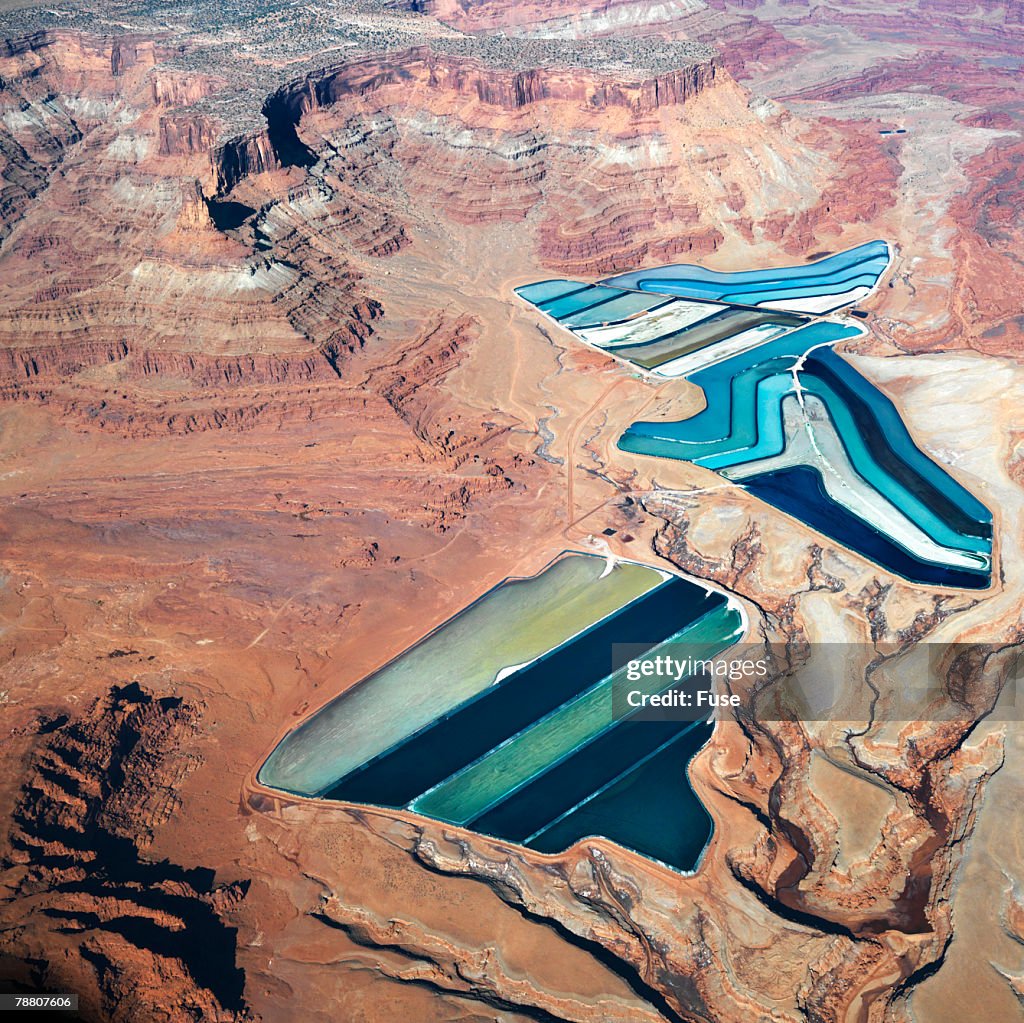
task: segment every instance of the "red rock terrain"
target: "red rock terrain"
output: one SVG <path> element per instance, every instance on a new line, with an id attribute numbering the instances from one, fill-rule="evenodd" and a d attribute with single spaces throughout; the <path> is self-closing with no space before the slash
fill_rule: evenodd
<path id="1" fill-rule="evenodd" d="M 922 304 L 948 307 L 948 319 L 938 330 L 899 330 L 899 344 L 912 349 L 967 346 L 988 353 L 1017 355 L 1021 349 L 1021 329 L 1008 298 L 1019 288 L 1020 277 L 1021 203 L 1018 176 L 1022 94 L 1016 67 L 1020 54 L 1021 7 L 996 3 L 963 4 L 953 0 L 922 0 L 908 4 L 850 4 L 827 10 L 793 2 L 771 8 L 754 0 L 745 3 L 717 0 L 710 5 L 718 12 L 696 35 L 721 43 L 724 63 L 743 81 L 802 110 L 805 103 L 840 112 L 843 121 L 855 113 L 878 118 L 878 127 L 893 127 L 906 118 L 919 125 L 885 142 L 893 157 L 905 165 L 908 150 L 946 176 L 943 186 L 936 182 L 917 201 L 945 212 L 956 227 L 952 243 L 940 231 L 938 244 L 916 246 L 918 255 L 932 248 L 937 258 L 953 265 L 959 281 L 951 302 L 931 299 Z M 825 41 L 838 35 L 843 37 L 844 61 L 838 67 L 816 57 Z M 778 54 L 762 40 L 766 31 L 784 36 L 791 49 Z M 912 191 L 921 183 L 910 168 L 905 186 Z M 923 229 L 931 233 L 937 225 L 931 219 Z M 961 149 L 950 158 L 949 145 Z"/>
<path id="2" fill-rule="evenodd" d="M 154 834 L 181 805 L 176 790 L 197 761 L 186 752 L 195 735 L 201 714 L 177 697 L 156 698 L 133 683 L 110 691 L 74 720 L 63 714 L 36 722 L 37 740 L 14 811 L 3 868 L 6 888 L 2 951 L 25 990 L 36 984 L 79 993 L 85 1015 L 112 1019 L 153 1018 L 153 1006 L 163 1005 L 165 1019 L 251 1020 L 242 995 L 244 977 L 235 964 L 235 934 L 221 922 L 221 913 L 245 897 L 247 883 L 214 886 L 211 872 L 143 858 Z"/>
<path id="3" fill-rule="evenodd" d="M 554 32 L 574 13 L 597 39 L 625 18 L 641 43 L 686 36 L 719 41 L 722 55 L 668 71 L 502 60 L 427 44 L 294 64 L 248 40 L 275 84 L 251 91 L 231 39 L 221 59 L 201 63 L 203 32 L 56 29 L 11 36 L 0 53 L 0 390 L 3 706 L 0 976 L 21 989 L 77 989 L 89 1019 L 413 1019 L 938 1021 L 967 1018 L 952 993 L 973 975 L 987 1019 L 1007 1019 L 1024 969 L 1013 961 L 1019 859 L 997 822 L 1018 799 L 1012 730 L 976 723 L 999 693 L 972 689 L 963 721 L 895 730 L 882 716 L 850 733 L 835 725 L 723 724 L 691 772 L 717 827 L 700 871 L 685 878 L 599 840 L 550 859 L 401 814 L 278 799 L 251 778 L 281 732 L 502 578 L 618 527 L 617 553 L 676 565 L 738 593 L 760 633 L 795 650 L 823 640 L 864 644 L 863 677 L 895 701 L 901 661 L 922 641 L 1021 642 L 1019 421 L 1018 308 L 1020 86 L 992 59 L 1014 51 L 1013 19 L 983 5 L 840 5 L 844 69 L 821 42 L 834 17 L 802 4 L 648 5 L 545 5 Z M 905 407 L 913 434 L 996 509 L 1000 565 L 993 591 L 967 597 L 904 585 L 694 468 L 624 455 L 613 446 L 623 427 L 651 406 L 696 409 L 686 383 L 653 389 L 597 355 L 568 347 L 516 304 L 510 288 L 546 275 L 595 275 L 681 257 L 729 268 L 835 250 L 880 235 L 901 250 L 892 279 L 871 301 L 870 374 Z M 431 32 L 536 26 L 536 10 L 493 2 L 425 5 Z M 938 50 L 966 37 L 978 58 L 958 68 Z M 914 119 L 906 136 L 879 137 L 895 113 Z"/>

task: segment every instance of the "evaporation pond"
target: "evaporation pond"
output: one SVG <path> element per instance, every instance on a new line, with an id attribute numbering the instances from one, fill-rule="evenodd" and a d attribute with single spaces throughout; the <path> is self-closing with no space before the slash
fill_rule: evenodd
<path id="1" fill-rule="evenodd" d="M 668 575 L 651 567 L 620 562 L 609 572 L 604 558 L 567 552 L 533 577 L 504 581 L 388 663 L 344 692 L 291 732 L 279 743 L 258 774 L 262 784 L 301 795 L 316 796 L 328 791 L 335 782 L 488 689 L 507 670 L 542 656 L 666 582 Z"/>

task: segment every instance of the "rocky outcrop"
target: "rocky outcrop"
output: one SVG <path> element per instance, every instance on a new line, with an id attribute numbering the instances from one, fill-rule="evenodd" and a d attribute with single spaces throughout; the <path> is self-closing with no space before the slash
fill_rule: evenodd
<path id="1" fill-rule="evenodd" d="M 485 65 L 473 59 L 435 53 L 425 46 L 394 55 L 355 62 L 318 73 L 283 87 L 268 98 L 262 109 L 268 124 L 266 132 L 236 139 L 220 147 L 212 156 L 218 192 L 228 192 L 246 175 L 290 165 L 307 166 L 314 161 L 311 152 L 299 138 L 299 127 L 303 116 L 355 97 L 365 97 L 390 85 L 435 90 L 439 93 L 473 97 L 489 105 L 511 112 L 548 100 L 576 102 L 591 110 L 622 106 L 637 114 L 652 112 L 664 106 L 686 103 L 714 83 L 717 65 L 714 59 L 690 67 L 635 80 L 573 69 L 541 68 L 510 70 Z"/>
<path id="2" fill-rule="evenodd" d="M 64 346 L 49 346 L 26 348 L 0 348 L 0 382 L 7 383 L 32 380 L 38 377 L 69 376 L 92 366 L 118 362 L 128 355 L 128 347 L 125 342 L 110 344 L 81 344 L 71 349 Z"/>
<path id="3" fill-rule="evenodd" d="M 243 178 L 277 169 L 284 165 L 283 160 L 288 159 L 273 143 L 268 132 L 264 131 L 255 135 L 238 137 L 218 145 L 210 154 L 212 172 L 216 193 L 222 195 L 231 191 Z M 189 119 L 182 127 L 181 134 L 174 125 L 168 127 L 168 152 L 196 152 L 192 147 L 192 139 L 200 146 L 205 139 L 204 126 Z M 179 142 L 182 133 L 185 140 Z"/>
<path id="4" fill-rule="evenodd" d="M 176 697 L 157 697 L 131 682 L 115 689 L 79 715 L 42 718 L 0 859 L 4 888 L 0 900 L 0 954 L 33 966 L 19 979 L 23 987 L 74 991 L 79 994 L 81 1018 L 88 1020 L 158 1018 L 179 1023 L 200 1018 L 225 1023 L 253 1019 L 242 997 L 242 976 L 235 966 L 235 933 L 221 917 L 246 896 L 247 884 L 215 885 L 212 872 L 145 858 L 153 833 L 179 809 L 178 784 L 195 763 L 185 751 L 199 721 L 200 710 Z"/>
<path id="5" fill-rule="evenodd" d="M 71 92 L 81 91 L 112 97 L 136 86 L 144 75 L 161 61 L 174 54 L 178 49 L 153 34 L 135 34 L 127 33 L 103 35 L 62 29 L 47 29 L 17 38 L 0 39 L 0 72 L 6 85 L 19 77 L 19 72 L 28 70 L 43 71 L 43 80 L 56 81 L 61 90 Z"/>
<path id="6" fill-rule="evenodd" d="M 159 151 L 161 155 L 174 156 L 206 155 L 214 151 L 218 133 L 216 126 L 211 119 L 195 113 L 162 115 L 159 124 Z M 250 164 L 246 164 L 244 172 L 234 171 L 235 179 L 254 170 Z"/>
<path id="7" fill-rule="evenodd" d="M 549 0 L 545 2 L 520 3 L 509 0 L 413 0 L 413 9 L 431 14 L 448 24 L 463 30 L 472 32 L 508 30 L 541 34 L 565 20 L 571 19 L 583 28 L 593 23 L 600 27 L 603 23 L 618 24 L 620 14 L 630 25 L 643 27 L 665 23 L 700 8 L 690 0 L 679 0 L 638 5 L 632 0 Z"/>
<path id="8" fill-rule="evenodd" d="M 187 382 L 198 387 L 258 386 L 272 384 L 291 384 L 299 382 L 328 382 L 337 378 L 337 374 L 327 359 L 319 355 L 287 359 L 274 356 L 203 357 L 197 354 L 147 351 L 128 359 L 126 379 L 141 379 L 150 377 Z"/>
<path id="9" fill-rule="evenodd" d="M 181 198 L 181 207 L 177 220 L 176 227 L 178 232 L 185 235 L 202 235 L 212 230 L 214 226 L 205 197 L 197 180 L 182 183 Z"/>
<path id="10" fill-rule="evenodd" d="M 190 106 L 229 87 L 229 83 L 225 78 L 181 71 L 170 71 L 162 68 L 155 70 L 148 78 L 152 94 L 152 100 L 155 106 L 173 109 Z"/>

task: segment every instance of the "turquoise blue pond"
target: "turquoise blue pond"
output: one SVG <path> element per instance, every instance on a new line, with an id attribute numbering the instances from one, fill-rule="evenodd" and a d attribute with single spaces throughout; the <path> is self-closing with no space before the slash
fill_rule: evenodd
<path id="1" fill-rule="evenodd" d="M 540 282 L 516 289 L 517 294 L 534 304 L 539 306 L 544 302 L 560 297 L 586 286 L 578 282 L 558 279 Z"/>
<path id="2" fill-rule="evenodd" d="M 833 539 L 912 581 L 975 589 L 990 584 L 991 514 L 978 499 L 915 446 L 894 405 L 827 345 L 859 334 L 858 328 L 821 321 L 690 375 L 689 379 L 703 389 L 708 406 L 696 416 L 678 423 L 640 422 L 633 424 L 618 443 L 624 451 L 685 460 L 734 475 L 743 486 Z M 804 400 L 813 395 L 821 404 L 849 462 L 850 474 L 843 479 L 841 470 L 824 456 L 818 468 L 787 464 L 783 401 L 797 402 L 798 389 Z M 827 491 L 822 471 L 835 478 L 831 488 L 848 499 L 842 505 Z M 743 473 L 751 463 L 768 463 L 764 472 Z M 893 510 L 890 517 L 870 495 L 873 491 Z M 806 489 L 789 494 L 784 488 L 797 482 Z M 827 424 L 808 428 L 819 433 Z M 798 374 L 793 372 L 804 355 Z"/>
<path id="3" fill-rule="evenodd" d="M 829 349 L 823 349 L 813 354 L 816 376 L 830 378 L 847 391 L 851 402 L 855 399 L 865 413 L 860 416 L 861 434 L 869 442 L 885 439 L 888 443 L 876 445 L 883 450 L 889 446 L 923 480 L 931 484 L 928 493 L 933 501 L 940 494 L 947 499 L 946 514 L 955 518 L 959 528 L 966 530 L 976 527 L 980 535 L 991 537 L 992 514 L 983 503 L 916 447 L 896 407 L 867 380 L 855 371 L 845 360 Z"/>
<path id="4" fill-rule="evenodd" d="M 563 281 L 549 281 L 517 289 L 517 293 L 531 302 L 554 319 L 568 327 L 579 327 L 625 320 L 639 313 L 658 308 L 670 301 L 669 297 L 594 285 L 583 285 L 577 282 Z"/>
<path id="5" fill-rule="evenodd" d="M 590 307 L 598 303 L 618 296 L 621 292 L 615 289 L 598 286 L 589 286 L 570 292 L 563 296 L 554 298 L 541 303 L 539 307 L 551 317 L 558 320 Z"/>
<path id="6" fill-rule="evenodd" d="M 711 727 L 703 723 L 695 723 L 635 764 L 607 785 L 531 835 L 524 844 L 541 852 L 552 853 L 566 848 L 587 837 L 614 834 L 618 843 L 669 865 L 696 865 L 711 835 L 712 825 L 710 817 L 688 783 L 686 772 L 693 757 L 711 736 Z"/>
<path id="7" fill-rule="evenodd" d="M 693 868 L 709 837 L 709 820 L 688 785 L 684 765 L 711 733 L 706 722 L 646 720 L 616 717 L 613 689 L 626 672 L 613 656 L 616 644 L 651 652 L 667 642 L 685 642 L 692 657 L 714 657 L 741 638 L 744 623 L 738 608 L 721 594 L 696 583 L 634 563 L 619 563 L 611 570 L 603 558 L 568 553 L 535 577 L 503 583 L 302 723 L 284 738 L 258 774 L 263 783 L 302 795 L 403 809 L 543 851 L 560 852 L 582 837 L 598 834 L 681 869 Z M 483 668 L 486 677 L 514 651 L 536 649 L 536 636 L 518 634 L 532 627 L 525 609 L 547 599 L 550 613 L 531 623 L 553 636 L 565 630 L 547 622 L 569 600 L 568 624 L 587 608 L 587 594 L 594 594 L 591 623 L 545 652 L 496 675 L 488 685 L 466 684 L 464 676 L 480 674 L 480 647 L 466 643 L 466 632 L 500 628 L 507 650 Z M 421 690 L 442 695 L 429 701 L 436 713 L 423 725 L 398 729 L 398 741 L 379 742 L 380 724 L 406 714 L 406 704 L 424 704 Z M 623 801 L 623 785 L 632 791 L 654 762 L 663 773 L 646 802 Z M 656 678 L 640 682 L 643 691 L 660 692 L 674 683 Z M 352 736 L 371 737 L 363 757 L 352 757 Z M 448 651 L 447 664 L 433 656 Z M 668 827 L 655 810 L 675 823 Z"/>
<path id="8" fill-rule="evenodd" d="M 685 773 L 689 761 L 710 737 L 711 729 L 706 723 L 636 721 L 626 720 L 559 765 L 558 769 L 541 776 L 472 823 L 474 830 L 516 841 L 543 852 L 557 853 L 586 837 L 603 836 L 680 869 L 693 868 L 710 835 L 710 819 L 689 785 Z"/>
<path id="9" fill-rule="evenodd" d="M 618 322 L 634 316 L 639 313 L 663 307 L 670 300 L 662 295 L 650 295 L 634 292 L 621 292 L 616 290 L 610 298 L 581 312 L 577 312 L 561 317 L 560 322 L 567 327 L 583 327 L 597 324 Z"/>
<path id="10" fill-rule="evenodd" d="M 637 287 L 644 292 L 754 305 L 766 302 L 782 302 L 787 299 L 805 298 L 812 296 L 841 294 L 861 287 L 872 288 L 887 264 L 883 262 L 864 268 L 863 272 L 830 275 L 804 283 L 802 279 L 787 278 L 760 281 L 745 285 L 663 278 L 637 280 Z"/>
<path id="11" fill-rule="evenodd" d="M 556 281 L 519 289 L 519 294 L 571 329 L 602 323 L 599 333 L 583 333 L 643 369 L 660 376 L 682 374 L 705 392 L 706 408 L 686 421 L 635 422 L 618 442 L 621 450 L 689 461 L 723 475 L 847 547 L 911 581 L 973 589 L 987 587 L 991 578 L 992 515 L 973 494 L 915 445 L 894 405 L 830 347 L 863 334 L 860 325 L 813 318 L 875 286 L 891 260 L 889 244 L 877 240 L 805 265 L 723 273 L 683 263 L 620 274 L 592 286 L 557 281 L 558 298 L 545 298 Z M 770 314 L 749 308 L 767 303 L 784 308 L 775 323 L 759 323 L 754 317 Z M 644 297 L 672 296 L 679 306 L 642 306 Z M 604 311 L 631 310 L 632 319 L 619 327 Z M 805 501 L 784 491 L 798 483 L 807 489 Z M 613 298 L 615 288 L 630 289 L 624 298 Z"/>
<path id="12" fill-rule="evenodd" d="M 889 263 L 890 251 L 887 242 L 875 241 L 807 265 L 751 271 L 720 272 L 689 264 L 677 264 L 621 274 L 604 280 L 601 284 L 678 296 L 730 301 L 751 305 L 771 301 L 841 294 L 857 287 L 873 287 Z"/>
<path id="13" fill-rule="evenodd" d="M 632 425 L 622 441 L 630 441 L 634 438 L 648 438 L 684 447 L 662 447 L 657 453 L 670 457 L 696 459 L 714 451 L 700 449 L 701 445 L 727 441 L 732 437 L 734 409 L 745 410 L 749 417 L 757 411 L 751 396 L 758 381 L 774 373 L 790 371 L 800 358 L 817 345 L 829 344 L 859 336 L 859 327 L 820 322 L 799 329 L 691 374 L 686 378 L 703 389 L 707 404 L 705 409 L 689 419 L 675 423 L 653 423 L 639 422 Z M 752 443 L 754 436 L 751 418 L 746 442 Z M 737 388 L 737 402 L 732 400 L 733 388 Z M 619 443 L 626 450 L 635 450 L 624 443 Z"/>
<path id="14" fill-rule="evenodd" d="M 783 304 L 788 301 L 826 295 L 842 296 L 859 288 L 872 289 L 885 265 L 883 264 L 877 273 L 864 273 L 801 286 L 794 282 L 781 282 L 776 286 L 771 286 L 732 290 L 721 295 L 723 301 L 754 305 L 759 305 L 764 303 Z"/>
<path id="15" fill-rule="evenodd" d="M 806 392 L 819 396 L 828 408 L 850 460 L 860 476 L 906 514 L 934 540 L 943 545 L 987 554 L 991 552 L 991 515 L 970 493 L 918 450 L 901 422 L 887 433 L 881 422 L 884 404 L 896 412 L 882 394 L 872 403 L 850 401 L 853 382 L 866 383 L 849 365 L 829 351 L 808 359 L 808 371 L 800 374 L 801 383 Z M 829 368 L 823 365 L 825 355 L 831 355 L 838 363 L 827 377 L 823 371 Z M 838 385 L 849 389 L 845 395 L 829 386 L 829 377 Z"/>

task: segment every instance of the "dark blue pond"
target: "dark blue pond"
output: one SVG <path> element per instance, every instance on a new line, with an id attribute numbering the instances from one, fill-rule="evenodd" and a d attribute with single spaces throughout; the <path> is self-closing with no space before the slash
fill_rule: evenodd
<path id="1" fill-rule="evenodd" d="M 967 535 L 992 538 L 992 514 L 980 501 L 917 447 L 893 403 L 832 349 L 818 349 L 808 357 L 806 364 L 808 372 L 820 377 L 838 393 L 855 418 L 860 437 L 877 464 L 891 476 L 899 480 L 954 529 Z"/>
<path id="2" fill-rule="evenodd" d="M 911 581 L 949 587 L 976 589 L 986 588 L 991 580 L 988 572 L 971 572 L 920 560 L 830 499 L 824 489 L 819 472 L 807 466 L 797 466 L 746 478 L 742 484 L 745 489 L 841 544 L 862 554 L 893 572 Z"/>
<path id="3" fill-rule="evenodd" d="M 585 837 L 602 836 L 679 869 L 690 870 L 697 865 L 712 832 L 711 819 L 690 786 L 686 771 L 690 761 L 711 736 L 711 726 L 701 723 L 682 725 L 677 724 L 674 736 L 607 786 L 526 841 L 526 846 L 548 853 L 561 852 Z M 654 728 L 654 722 L 646 722 L 636 728 Z"/>
<path id="4" fill-rule="evenodd" d="M 705 723 L 626 719 L 545 774 L 538 777 L 471 823 L 473 830 L 518 842 L 545 852 L 561 852 L 583 837 L 601 835 L 681 869 L 692 869 L 710 833 L 710 819 L 688 785 L 684 765 L 709 738 L 712 728 Z"/>

